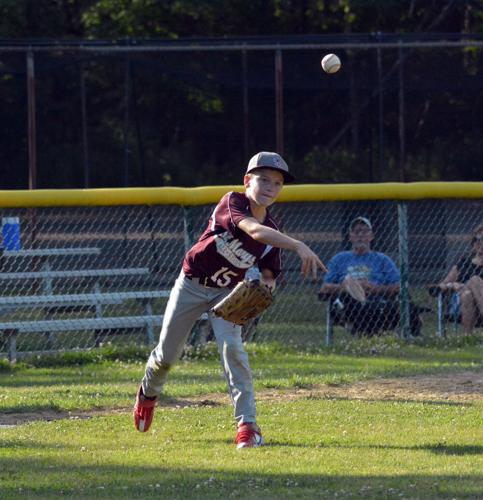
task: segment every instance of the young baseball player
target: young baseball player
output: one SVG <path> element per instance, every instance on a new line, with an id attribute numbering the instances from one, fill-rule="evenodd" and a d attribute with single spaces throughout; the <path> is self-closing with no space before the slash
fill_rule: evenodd
<path id="1" fill-rule="evenodd" d="M 260 271 L 263 282 L 273 290 L 275 286 L 275 280 L 281 271 L 281 248 L 295 251 L 301 259 L 301 270 L 304 276 L 311 274 L 315 280 L 318 269 L 326 270 L 324 265 L 315 253 L 305 244 L 279 231 L 278 226 L 269 213 L 268 207 L 274 203 L 285 182 L 294 182 L 294 177 L 289 173 L 287 163 L 275 152 L 260 152 L 250 159 L 244 179 L 245 193 L 229 192 L 222 198 L 211 215 L 206 229 L 197 242 L 185 255 L 180 274 L 176 281 L 167 304 L 159 342 L 148 359 L 144 377 L 138 390 L 134 410 L 134 425 L 140 432 L 146 432 L 151 424 L 156 403 L 165 383 L 170 368 L 179 357 L 188 336 L 196 320 L 226 296 L 235 285 L 243 280 L 248 269 L 257 266 Z M 241 336 L 241 327 L 209 313 L 211 323 L 218 347 L 238 427 L 235 441 L 238 448 L 261 446 L 263 441 L 260 429 L 256 423 L 256 412 L 251 370 Z"/>

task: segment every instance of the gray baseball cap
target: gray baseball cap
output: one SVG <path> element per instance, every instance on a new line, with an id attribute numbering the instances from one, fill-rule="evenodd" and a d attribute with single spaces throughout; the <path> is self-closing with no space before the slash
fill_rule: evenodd
<path id="1" fill-rule="evenodd" d="M 352 230 L 355 224 L 358 223 L 365 224 L 371 231 L 373 230 L 372 225 L 369 219 L 365 217 L 359 216 L 354 219 L 351 222 L 349 226 L 349 229 Z"/>
<path id="2" fill-rule="evenodd" d="M 252 172 L 256 169 L 261 168 L 268 168 L 280 171 L 283 174 L 285 183 L 290 183 L 295 181 L 295 177 L 289 173 L 288 165 L 287 164 L 280 155 L 274 152 L 259 152 L 252 157 L 249 162 L 246 173 Z"/>

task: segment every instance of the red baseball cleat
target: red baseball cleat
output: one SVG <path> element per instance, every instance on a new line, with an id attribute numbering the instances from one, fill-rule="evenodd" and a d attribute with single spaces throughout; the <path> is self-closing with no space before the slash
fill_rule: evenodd
<path id="1" fill-rule="evenodd" d="M 137 393 L 136 400 L 133 413 L 134 419 L 134 424 L 137 430 L 141 432 L 147 432 L 152 422 L 155 408 L 156 404 L 158 398 L 146 398 L 142 392 L 142 387 L 140 386 Z"/>
<path id="2" fill-rule="evenodd" d="M 243 423 L 239 425 L 235 441 L 237 449 L 262 446 L 264 442 L 260 429 L 257 424 L 253 423 Z"/>

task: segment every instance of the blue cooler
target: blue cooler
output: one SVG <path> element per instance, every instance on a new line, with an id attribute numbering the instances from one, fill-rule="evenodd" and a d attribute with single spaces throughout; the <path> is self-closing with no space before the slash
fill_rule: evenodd
<path id="1" fill-rule="evenodd" d="M 2 229 L 3 245 L 3 249 L 9 251 L 16 251 L 21 249 L 20 228 L 20 222 L 19 217 L 3 217 L 2 220 Z"/>

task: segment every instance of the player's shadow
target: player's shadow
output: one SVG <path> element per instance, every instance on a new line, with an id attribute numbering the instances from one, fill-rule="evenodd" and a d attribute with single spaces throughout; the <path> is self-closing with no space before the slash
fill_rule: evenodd
<path id="1" fill-rule="evenodd" d="M 265 443 L 260 449 L 267 448 L 281 447 L 294 448 L 302 448 L 311 449 L 315 446 L 301 443 L 294 443 L 284 442 L 273 440 L 269 440 L 271 441 Z M 234 445 L 234 439 L 218 439 L 210 438 L 209 443 L 214 443 L 232 446 Z M 206 444 L 208 441 L 207 439 L 190 439 L 190 442 L 198 443 L 202 443 Z"/>
<path id="2" fill-rule="evenodd" d="M 417 403 L 424 405 L 445 406 L 456 406 L 454 407 L 462 406 L 466 407 L 475 405 L 473 402 L 462 402 L 443 400 L 445 399 L 437 400 L 428 400 L 405 398 L 388 398 L 384 399 L 372 398 L 357 398 L 346 396 L 311 396 L 306 399 L 315 400 L 326 400 L 349 401 L 358 401 L 370 403 L 379 403 L 383 402 L 400 403 L 408 403 L 412 404 Z"/>
<path id="3" fill-rule="evenodd" d="M 436 454 L 453 456 L 476 455 L 483 454 L 483 446 L 479 445 L 455 445 L 443 443 L 426 444 L 422 445 L 407 446 L 375 444 L 359 445 L 350 445 L 334 443 L 330 443 L 324 444 L 323 441 L 318 443 L 317 447 L 323 448 L 368 449 L 394 450 L 417 451 L 428 451 Z M 284 446 L 293 446 L 286 444 L 281 444 Z"/>
<path id="4" fill-rule="evenodd" d="M 216 401 L 208 398 L 202 399 L 191 399 L 190 397 L 182 398 L 177 398 L 166 394 L 162 394 L 159 400 L 158 407 L 161 408 L 167 407 L 172 408 L 172 407 L 179 408 L 191 407 L 195 408 L 204 407 L 211 407 L 228 406 L 229 402 L 228 396 L 226 397 L 226 401 Z"/>
<path id="5" fill-rule="evenodd" d="M 461 456 L 468 455 L 478 455 L 483 454 L 483 446 L 477 445 L 455 445 L 440 443 L 435 444 L 419 445 L 407 447 L 401 446 L 377 446 L 377 448 L 382 449 L 420 450 L 429 451 L 436 454 Z"/>
<path id="6" fill-rule="evenodd" d="M 441 443 L 430 444 L 409 446 L 385 445 L 380 445 L 376 444 L 372 445 L 350 445 L 334 443 L 324 443 L 322 439 L 316 444 L 309 444 L 297 442 L 286 442 L 278 440 L 271 440 L 267 442 L 261 448 L 275 448 L 280 447 L 284 448 L 327 449 L 331 448 L 340 449 L 371 449 L 394 450 L 419 451 L 428 451 L 435 454 L 452 456 L 479 455 L 483 454 L 483 446 L 477 445 L 453 445 Z M 232 445 L 234 440 L 219 439 L 210 439 L 210 443 L 215 443 Z M 206 443 L 207 439 L 193 439 L 192 442 Z"/>

